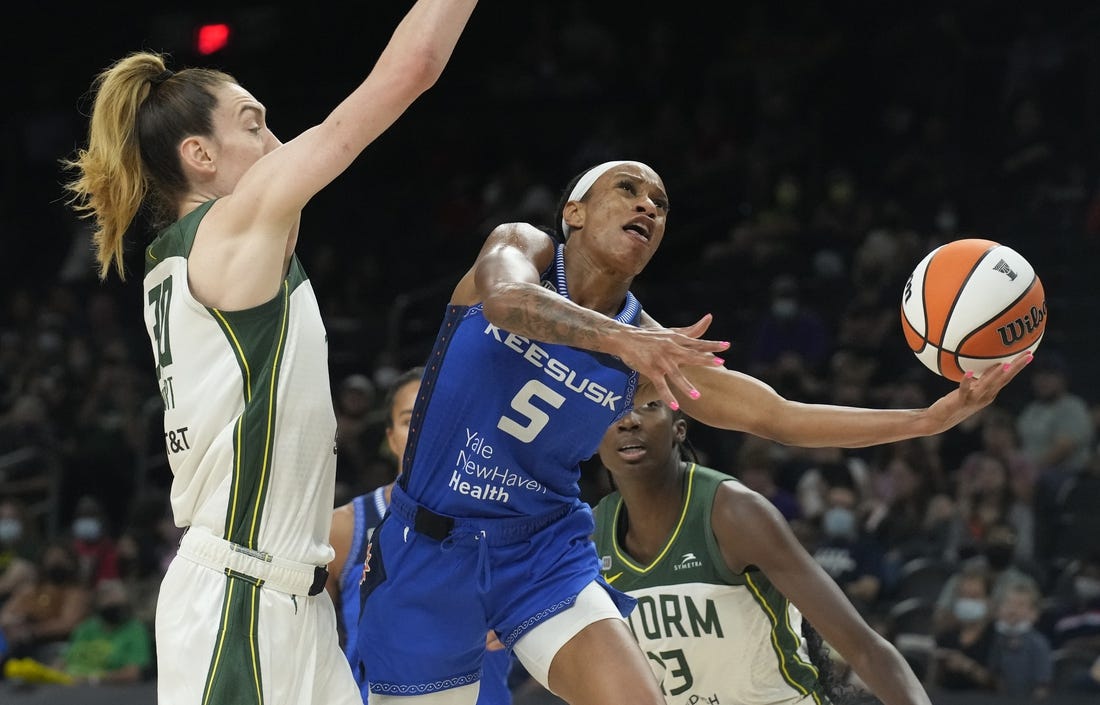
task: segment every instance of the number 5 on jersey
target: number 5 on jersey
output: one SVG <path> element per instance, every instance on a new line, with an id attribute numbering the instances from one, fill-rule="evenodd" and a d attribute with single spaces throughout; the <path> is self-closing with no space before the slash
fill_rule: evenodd
<path id="1" fill-rule="evenodd" d="M 521 416 L 527 423 L 520 423 L 506 415 L 499 419 L 497 427 L 524 443 L 531 443 L 551 419 L 546 412 L 533 404 L 533 399 L 538 398 L 555 409 L 560 408 L 566 398 L 538 380 L 530 380 L 516 393 L 511 402 L 511 408 Z"/>

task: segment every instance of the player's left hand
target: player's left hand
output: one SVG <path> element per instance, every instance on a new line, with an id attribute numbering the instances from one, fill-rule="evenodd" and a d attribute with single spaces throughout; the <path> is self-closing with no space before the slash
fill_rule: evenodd
<path id="1" fill-rule="evenodd" d="M 953 427 L 965 419 L 992 403 L 1003 388 L 1025 367 L 1035 358 L 1030 352 L 1019 356 L 1011 362 L 997 365 L 977 376 L 969 374 L 961 381 L 958 388 L 940 399 L 931 406 L 928 411 L 936 421 L 937 428 L 936 432 L 941 432 Z"/>

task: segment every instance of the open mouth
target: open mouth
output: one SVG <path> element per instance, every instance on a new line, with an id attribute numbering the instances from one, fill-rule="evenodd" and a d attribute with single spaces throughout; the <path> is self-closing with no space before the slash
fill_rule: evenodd
<path id="1" fill-rule="evenodd" d="M 638 444 L 629 444 L 618 447 L 617 451 L 619 456 L 626 460 L 635 460 L 641 458 L 646 454 L 647 450 L 645 446 Z"/>
<path id="2" fill-rule="evenodd" d="M 633 233 L 645 241 L 650 240 L 650 234 L 648 229 L 639 223 L 629 223 L 623 226 L 623 230 Z"/>

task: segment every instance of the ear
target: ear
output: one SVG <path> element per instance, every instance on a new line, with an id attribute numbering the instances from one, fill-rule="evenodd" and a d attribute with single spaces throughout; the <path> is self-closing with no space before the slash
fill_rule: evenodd
<path id="1" fill-rule="evenodd" d="M 562 216 L 567 225 L 573 230 L 583 228 L 585 216 L 585 209 L 584 204 L 580 201 L 568 201 L 565 205 L 562 212 Z"/>
<path id="2" fill-rule="evenodd" d="M 677 443 L 683 443 L 686 438 L 687 428 L 687 422 L 683 419 L 678 419 L 673 422 L 674 436 Z"/>
<path id="3" fill-rule="evenodd" d="M 184 171 L 190 173 L 195 172 L 205 175 L 213 175 L 216 171 L 216 165 L 212 148 L 208 140 L 198 136 L 192 136 L 184 139 L 181 143 L 179 149 L 179 154 Z"/>

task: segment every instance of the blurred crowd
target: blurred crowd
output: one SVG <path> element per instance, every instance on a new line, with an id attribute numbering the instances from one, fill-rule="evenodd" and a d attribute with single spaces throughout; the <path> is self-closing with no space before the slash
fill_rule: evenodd
<path id="1" fill-rule="evenodd" d="M 440 86 L 381 143 L 371 175 L 348 172 L 330 196 L 307 208 L 300 249 L 328 324 L 333 395 L 339 422 L 338 503 L 393 479 L 395 464 L 384 449 L 383 394 L 394 377 L 426 356 L 449 292 L 492 225 L 517 218 L 548 225 L 559 191 L 573 174 L 606 158 L 640 158 L 665 178 L 672 204 L 666 242 L 634 290 L 654 318 L 679 326 L 713 312 L 712 338 L 734 340 L 726 365 L 751 372 L 795 400 L 919 408 L 951 388 L 912 357 L 900 332 L 898 299 L 912 267 L 933 247 L 958 237 L 987 237 L 1016 248 L 1033 263 L 1048 292 L 1048 330 L 1034 361 L 992 407 L 939 437 L 855 451 L 794 449 L 697 426 L 691 435 L 702 460 L 773 499 L 811 552 L 871 622 L 900 647 L 929 687 L 1043 694 L 1057 688 L 1100 689 L 1100 380 L 1090 354 L 1100 342 L 1100 298 L 1088 264 L 1100 253 L 1100 155 L 1095 131 L 1100 105 L 1096 10 L 994 13 L 989 2 L 921 4 L 878 17 L 863 9 L 744 2 L 731 26 L 699 23 L 699 36 L 681 34 L 673 22 L 637 16 L 628 31 L 597 3 L 569 2 L 503 11 L 515 30 L 494 36 L 492 49 L 510 60 L 460 55 Z M 0 221 L 22 266 L 0 293 L 0 652 L 9 662 L 29 657 L 73 678 L 135 680 L 150 677 L 155 590 L 180 533 L 170 517 L 159 397 L 139 309 L 140 247 L 132 247 L 129 282 L 101 284 L 93 276 L 86 224 L 26 205 L 59 199 L 57 160 L 82 139 L 69 96 L 53 103 L 47 86 L 37 86 L 33 101 L 8 117 L 3 129 L 19 152 L 4 173 Z M 297 119 L 294 89 L 250 80 L 249 68 L 229 66 L 268 105 L 273 121 Z M 593 503 L 607 487 L 601 467 L 584 467 L 584 490 Z M 347 203 L 363 203 L 361 223 L 343 221 Z M 113 642 L 109 660 L 85 641 Z"/>

